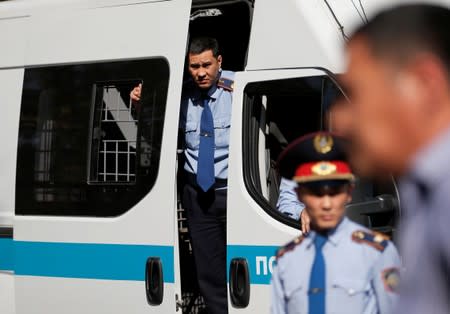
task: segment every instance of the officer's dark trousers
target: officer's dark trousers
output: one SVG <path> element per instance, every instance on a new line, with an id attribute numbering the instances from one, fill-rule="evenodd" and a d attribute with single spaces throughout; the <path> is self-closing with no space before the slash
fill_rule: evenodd
<path id="1" fill-rule="evenodd" d="M 205 300 L 207 308 L 209 314 L 217 314 L 228 313 L 227 306 L 226 263 L 226 200 L 227 192 L 226 188 L 216 190 L 213 188 L 205 193 L 201 189 L 191 182 L 191 184 L 186 184 L 183 190 L 183 205 L 187 213 L 187 221 L 191 239 L 200 291 Z M 215 188 L 219 185 L 216 183 Z"/>

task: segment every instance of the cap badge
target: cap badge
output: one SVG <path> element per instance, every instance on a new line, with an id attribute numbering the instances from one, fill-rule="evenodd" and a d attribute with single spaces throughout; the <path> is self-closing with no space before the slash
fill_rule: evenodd
<path id="1" fill-rule="evenodd" d="M 324 154 L 325 154 L 331 151 L 333 146 L 333 139 L 330 135 L 326 135 L 321 134 L 317 135 L 316 135 L 314 139 L 314 146 L 317 152 Z"/>
<path id="2" fill-rule="evenodd" d="M 337 168 L 333 163 L 327 162 L 319 162 L 314 165 L 313 165 L 311 169 L 314 174 L 323 176 L 332 174 L 336 172 Z"/>

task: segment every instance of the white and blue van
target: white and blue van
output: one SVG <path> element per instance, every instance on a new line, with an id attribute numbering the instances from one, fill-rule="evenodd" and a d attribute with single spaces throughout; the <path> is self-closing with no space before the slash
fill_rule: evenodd
<path id="1" fill-rule="evenodd" d="M 343 70 L 341 48 L 351 23 L 363 21 L 370 4 L 337 0 L 221 0 L 9 0 L 0 2 L 0 97 L 2 109 L 0 163 L 0 314 L 148 313 L 196 313 L 204 307 L 193 277 L 193 266 L 184 212 L 179 205 L 177 179 L 177 146 L 179 110 L 186 48 L 189 38 L 198 35 L 213 35 L 221 43 L 225 69 L 236 71 L 230 128 L 230 140 L 227 245 L 230 313 L 268 313 L 270 300 L 269 285 L 277 248 L 299 234 L 299 223 L 276 210 L 279 180 L 274 165 L 278 155 L 288 142 L 307 132 L 331 128 L 328 107 L 335 97 L 343 97 L 335 75 Z M 395 184 L 380 186 L 361 181 L 347 215 L 375 229 L 393 233 L 399 207 Z M 139 83 L 143 84 L 142 106 L 131 106 L 128 92 Z"/>

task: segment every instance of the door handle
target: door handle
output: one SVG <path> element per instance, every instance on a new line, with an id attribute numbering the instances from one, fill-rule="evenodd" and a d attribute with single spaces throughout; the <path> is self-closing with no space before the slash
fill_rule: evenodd
<path id="1" fill-rule="evenodd" d="M 159 257 L 149 257 L 146 263 L 145 280 L 146 294 L 147 300 L 150 305 L 159 305 L 163 302 L 164 286 L 163 273 L 162 264 Z"/>
<path id="2" fill-rule="evenodd" d="M 250 294 L 250 287 L 249 276 L 248 263 L 245 258 L 233 258 L 230 263 L 229 286 L 231 299 L 231 303 L 236 307 L 240 308 L 244 308 L 248 306 L 249 302 Z"/>

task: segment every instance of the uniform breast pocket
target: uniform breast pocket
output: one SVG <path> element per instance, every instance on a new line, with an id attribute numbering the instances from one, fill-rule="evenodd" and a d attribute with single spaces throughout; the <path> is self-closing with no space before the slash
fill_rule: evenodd
<path id="1" fill-rule="evenodd" d="M 330 291 L 330 306 L 335 303 L 341 310 L 329 308 L 329 313 L 341 313 L 342 305 L 345 305 L 345 314 L 354 313 L 363 313 L 369 301 L 372 296 L 372 292 L 370 283 L 363 280 L 355 280 L 344 278 L 346 279 L 342 279 L 336 280 L 331 284 Z"/>
<path id="2" fill-rule="evenodd" d="M 304 285 L 296 280 L 292 280 L 285 282 L 285 289 L 287 304 L 288 313 L 307 313 L 308 308 L 308 304 L 307 287 L 303 286 Z"/>
<path id="3" fill-rule="evenodd" d="M 217 119 L 214 121 L 215 143 L 216 148 L 221 148 L 228 147 L 229 143 L 230 121 L 230 119 Z"/>
<path id="4" fill-rule="evenodd" d="M 186 123 L 185 134 L 185 136 L 186 146 L 191 149 L 197 150 L 199 146 L 199 140 L 200 142 L 199 136 L 199 132 L 198 128 L 199 124 L 200 123 L 191 121 L 191 122 Z"/>

